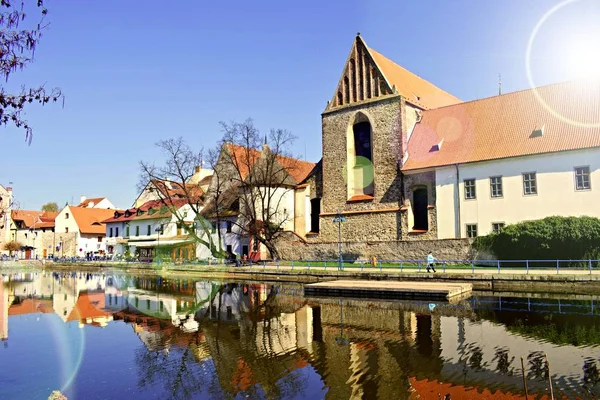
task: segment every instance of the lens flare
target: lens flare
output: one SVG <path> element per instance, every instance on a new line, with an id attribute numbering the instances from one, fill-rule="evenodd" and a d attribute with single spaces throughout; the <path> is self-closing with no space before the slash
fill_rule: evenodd
<path id="1" fill-rule="evenodd" d="M 566 46 L 567 50 L 565 55 L 563 56 L 570 70 L 570 74 L 575 78 L 582 78 L 595 81 L 600 79 L 600 48 L 598 44 L 600 37 L 600 30 L 596 27 L 591 27 L 586 33 L 582 33 L 570 38 Z M 525 65 L 528 82 L 539 103 L 550 113 L 560 120 L 578 127 L 589 128 L 600 128 L 600 122 L 584 122 L 569 118 L 552 108 L 539 93 L 533 80 L 531 68 L 531 55 L 534 42 L 541 29 L 550 17 L 565 7 L 582 0 L 566 0 L 551 8 L 538 22 L 534 28 L 528 42 L 525 59 Z M 573 30 L 577 28 L 579 31 L 581 27 L 574 27 Z"/>

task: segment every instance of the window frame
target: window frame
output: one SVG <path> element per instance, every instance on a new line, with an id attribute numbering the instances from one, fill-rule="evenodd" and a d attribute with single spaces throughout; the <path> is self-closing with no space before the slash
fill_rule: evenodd
<path id="1" fill-rule="evenodd" d="M 475 200 L 477 199 L 476 180 L 475 178 L 469 178 L 463 180 L 464 198 L 466 200 Z M 473 193 L 473 197 L 467 197 L 467 182 L 471 182 L 472 180 L 473 184 L 473 187 L 472 185 Z"/>
<path id="2" fill-rule="evenodd" d="M 506 226 L 505 222 L 492 222 L 492 231 L 493 233 L 497 233 Z M 501 229 L 496 230 L 494 229 L 495 227 L 495 225 L 503 225 L 499 228 Z"/>
<path id="3" fill-rule="evenodd" d="M 578 166 L 574 167 L 574 175 L 575 191 L 580 192 L 585 191 L 589 191 L 592 189 L 591 186 L 591 169 L 589 165 L 581 165 L 583 166 Z M 577 170 L 580 169 L 585 169 L 583 168 L 587 168 L 587 175 L 588 187 L 578 188 L 578 179 Z"/>
<path id="4" fill-rule="evenodd" d="M 466 231 L 465 229 L 466 236 L 467 238 L 472 239 L 478 237 L 478 224 L 476 223 L 467 223 L 466 225 L 465 223 Z M 470 236 L 469 233 L 469 227 L 475 227 L 475 236 Z"/>
<path id="5" fill-rule="evenodd" d="M 489 178 L 490 186 L 490 197 L 494 199 L 501 198 L 503 198 L 503 179 L 502 175 L 498 175 L 494 176 L 490 176 Z M 499 194 L 495 195 L 494 194 L 494 185 L 499 185 Z M 494 184 L 493 181 L 495 179 L 499 179 L 499 183 Z"/>
<path id="6" fill-rule="evenodd" d="M 532 171 L 530 172 L 523 172 L 522 175 L 522 179 L 523 195 L 526 196 L 534 196 L 538 194 L 537 173 L 538 172 Z M 527 175 L 531 175 L 535 176 L 533 181 L 535 186 L 535 192 L 531 193 L 527 193 L 526 188 L 526 183 L 525 176 Z M 531 182 L 531 179 L 530 181 L 527 182 Z"/>

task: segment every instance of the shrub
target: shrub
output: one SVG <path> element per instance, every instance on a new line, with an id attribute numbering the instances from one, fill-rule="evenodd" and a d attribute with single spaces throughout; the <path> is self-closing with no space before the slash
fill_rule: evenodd
<path id="1" fill-rule="evenodd" d="M 562 259 L 583 260 L 600 258 L 600 219 L 591 217 L 564 217 L 552 216 L 541 220 L 527 221 L 505 227 L 499 232 L 477 238 L 474 242 L 475 249 L 482 251 L 491 251 L 500 259 L 508 260 L 543 259 L 549 260 Z"/>

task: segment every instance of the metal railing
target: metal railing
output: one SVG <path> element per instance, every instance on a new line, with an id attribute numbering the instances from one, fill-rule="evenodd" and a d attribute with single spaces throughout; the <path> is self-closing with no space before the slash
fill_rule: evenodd
<path id="1" fill-rule="evenodd" d="M 189 261 L 177 261 L 161 259 L 160 264 L 166 266 L 172 265 L 213 266 L 222 265 L 242 267 L 253 269 L 300 270 L 312 270 L 366 272 L 427 272 L 427 260 L 409 259 L 405 260 L 395 259 L 360 260 L 318 259 L 265 261 L 208 259 Z M 600 271 L 600 260 L 586 259 L 588 260 L 436 260 L 434 264 L 435 271 L 445 273 L 454 271 L 458 272 L 483 273 L 534 273 L 545 272 L 549 274 L 571 273 L 575 272 L 578 274 L 587 273 L 591 274 Z M 135 258 L 122 258 L 118 260 L 110 260 L 104 259 L 90 260 L 76 257 L 54 258 L 55 263 L 118 264 L 152 264 L 152 262 L 141 262 Z"/>

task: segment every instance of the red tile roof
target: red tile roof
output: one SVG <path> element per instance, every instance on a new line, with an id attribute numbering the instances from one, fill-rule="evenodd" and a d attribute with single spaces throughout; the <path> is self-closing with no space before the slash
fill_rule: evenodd
<path id="1" fill-rule="evenodd" d="M 231 154 L 232 160 L 237 166 L 241 179 L 245 179 L 248 175 L 250 171 L 249 171 L 261 157 L 261 151 L 253 148 L 248 148 L 230 143 L 227 143 L 227 151 Z M 277 156 L 277 160 L 281 165 L 294 180 L 297 185 L 304 180 L 317 164 L 311 162 L 303 161 L 294 158 L 282 156 Z"/>
<path id="2" fill-rule="evenodd" d="M 399 94 L 411 103 L 426 109 L 440 107 L 460 103 L 461 100 L 446 92 L 429 82 L 395 63 L 376 51 L 367 47 L 373 59 L 391 86 L 395 86 Z"/>
<path id="3" fill-rule="evenodd" d="M 33 228 L 37 229 L 46 228 L 50 228 L 54 227 L 54 221 L 59 212 L 36 211 L 26 210 L 11 210 L 11 218 L 15 221 L 22 221 L 25 228 Z"/>
<path id="4" fill-rule="evenodd" d="M 53 313 L 53 300 L 28 299 L 30 298 L 22 300 L 20 303 L 10 305 L 8 312 L 9 316 L 21 315 L 33 313 Z"/>
<path id="5" fill-rule="evenodd" d="M 83 292 L 78 295 L 77 301 L 73 309 L 67 318 L 67 321 L 77 321 L 89 318 L 110 317 L 112 314 L 102 310 L 105 306 L 105 293 L 101 292 L 95 293 Z"/>
<path id="6" fill-rule="evenodd" d="M 109 209 L 87 208 L 70 206 L 69 209 L 78 226 L 81 233 L 86 234 L 96 234 L 100 236 L 106 234 L 106 229 L 104 223 L 105 220 L 114 215 L 114 210 Z"/>
<path id="7" fill-rule="evenodd" d="M 78 205 L 76 206 L 78 207 L 82 207 L 86 208 L 90 206 L 90 203 L 94 203 L 95 206 L 107 197 L 101 197 L 99 198 L 90 198 L 85 200 Z"/>
<path id="8" fill-rule="evenodd" d="M 137 208 L 133 208 L 126 210 L 120 210 L 114 211 L 112 217 L 101 222 L 105 223 L 126 222 L 128 221 L 137 220 L 155 219 L 171 217 L 173 208 L 178 209 L 188 204 L 188 199 L 178 198 L 170 201 L 154 200 L 149 201 Z M 147 212 L 151 209 L 157 211 L 150 214 Z M 137 215 L 138 210 L 142 211 L 143 215 Z M 169 208 L 164 204 L 170 204 Z"/>
<path id="9" fill-rule="evenodd" d="M 408 159 L 401 169 L 405 171 L 505 158 L 596 147 L 600 147 L 600 83 L 575 81 L 555 84 L 535 89 L 541 98 L 554 112 L 549 111 L 537 97 L 534 89 L 520 91 L 507 94 L 436 109 L 424 111 L 421 122 L 417 123 L 408 142 Z M 435 146 L 440 144 L 440 149 L 436 150 Z"/>

